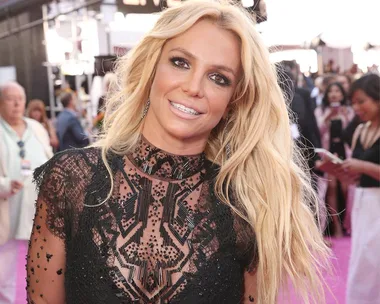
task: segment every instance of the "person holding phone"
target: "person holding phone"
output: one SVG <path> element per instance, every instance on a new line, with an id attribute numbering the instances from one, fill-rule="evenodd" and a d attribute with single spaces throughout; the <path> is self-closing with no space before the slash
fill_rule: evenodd
<path id="1" fill-rule="evenodd" d="M 345 92 L 341 84 L 337 82 L 333 82 L 327 88 L 322 103 L 322 105 L 315 110 L 315 114 L 320 132 L 322 145 L 323 148 L 336 155 L 341 159 L 344 159 L 350 155 L 350 149 L 344 142 L 342 138 L 342 133 L 355 114 L 354 113 L 351 107 L 347 106 L 347 100 Z M 338 216 L 339 211 L 344 209 L 344 206 L 339 206 L 339 194 L 344 200 L 347 187 L 343 184 L 339 184 L 338 180 L 331 174 L 325 174 L 325 179 L 327 180 L 326 201 L 328 207 L 331 215 L 332 225 L 333 230 L 332 235 L 336 237 L 343 237 L 343 229 L 339 215 Z M 338 192 L 341 188 L 341 193 Z"/>
<path id="2" fill-rule="evenodd" d="M 363 122 L 355 130 L 352 143 L 352 157 L 345 160 L 335 174 L 340 179 L 347 183 L 356 184 L 352 212 L 351 210 L 352 233 L 351 253 L 347 288 L 346 304 L 378 304 L 380 297 L 379 281 L 380 269 L 380 259 L 379 255 L 380 249 L 380 76 L 375 74 L 368 74 L 355 81 L 352 85 L 350 94 L 353 108 Z"/>

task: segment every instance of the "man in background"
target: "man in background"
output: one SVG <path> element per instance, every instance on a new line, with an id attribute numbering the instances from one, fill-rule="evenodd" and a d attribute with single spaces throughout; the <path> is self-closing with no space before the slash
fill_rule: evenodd
<path id="1" fill-rule="evenodd" d="M 30 237 L 35 211 L 35 202 L 37 198 L 35 186 L 32 182 L 32 172 L 47 161 L 53 155 L 48 134 L 44 127 L 37 121 L 24 117 L 26 98 L 24 88 L 15 82 L 10 82 L 0 86 L 0 304 L 11 304 L 16 303 L 16 293 L 24 292 L 26 300 L 25 286 L 17 285 L 17 276 L 26 277 L 26 272 L 18 273 L 18 263 L 23 260 L 27 249 L 27 243 Z"/>
<path id="2" fill-rule="evenodd" d="M 280 85 L 285 93 L 290 102 L 290 107 L 295 117 L 295 123 L 292 127 L 293 138 L 301 145 L 304 156 L 308 160 L 309 169 L 315 173 L 315 161 L 317 160 L 317 156 L 313 149 L 321 147 L 321 142 L 320 135 L 315 116 L 312 101 L 311 103 L 310 92 L 306 89 L 297 86 L 297 81 L 299 70 L 296 62 L 292 61 L 282 61 L 279 65 L 280 80 Z"/>
<path id="3" fill-rule="evenodd" d="M 89 139 L 88 139 L 78 117 L 78 113 L 76 111 L 76 106 L 74 96 L 70 93 L 64 93 L 61 98 L 61 102 L 64 108 L 64 109 L 59 115 L 57 119 L 56 124 L 57 133 L 60 144 L 59 151 L 63 151 L 72 148 L 81 148 L 87 146 L 89 143 Z"/>

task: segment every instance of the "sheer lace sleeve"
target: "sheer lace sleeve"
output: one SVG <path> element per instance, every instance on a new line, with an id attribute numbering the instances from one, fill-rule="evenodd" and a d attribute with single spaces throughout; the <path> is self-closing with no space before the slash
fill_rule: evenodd
<path id="1" fill-rule="evenodd" d="M 244 291 L 245 289 L 244 295 L 243 304 L 253 303 L 257 302 L 257 281 L 256 272 L 250 272 L 246 271 L 244 274 Z"/>
<path id="2" fill-rule="evenodd" d="M 64 168 L 64 162 L 68 155 L 60 154 L 41 167 L 37 169 L 34 176 L 39 194 L 37 199 L 35 220 L 29 245 L 29 250 L 27 258 L 27 285 L 28 303 L 52 303 L 56 304 L 65 303 L 64 277 L 65 275 L 65 243 L 66 235 L 65 231 L 67 202 L 65 192 L 65 188 L 68 178 Z"/>

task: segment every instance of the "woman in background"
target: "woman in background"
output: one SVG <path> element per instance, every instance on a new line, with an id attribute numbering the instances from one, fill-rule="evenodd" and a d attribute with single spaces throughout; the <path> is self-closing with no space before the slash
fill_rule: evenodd
<path id="1" fill-rule="evenodd" d="M 337 82 L 333 82 L 327 88 L 321 106 L 316 108 L 315 114 L 320 132 L 322 147 L 334 154 L 338 155 L 341 159 L 345 159 L 350 153 L 349 147 L 344 142 L 342 138 L 342 131 L 346 127 L 353 117 L 353 112 L 352 108 L 346 105 L 347 101 L 345 92 L 341 84 Z M 341 185 L 333 175 L 326 174 L 325 177 L 327 181 L 326 202 L 331 216 L 333 230 L 332 235 L 335 237 L 343 237 L 343 229 L 339 213 L 344 207 L 339 205 L 339 189 L 341 189 L 341 196 L 344 201 L 347 190 L 345 185 Z"/>
<path id="2" fill-rule="evenodd" d="M 44 126 L 47 131 L 49 135 L 50 140 L 50 144 L 53 148 L 55 150 L 57 149 L 59 145 L 59 141 L 57 135 L 56 136 L 56 131 L 53 125 L 46 115 L 46 111 L 44 102 L 41 100 L 37 99 L 33 99 L 28 103 L 26 111 L 26 116 L 35 120 L 39 122 Z"/>
<path id="3" fill-rule="evenodd" d="M 352 85 L 350 95 L 354 111 L 364 123 L 360 124 L 355 131 L 352 143 L 352 157 L 344 161 L 337 176 L 344 181 L 356 185 L 353 206 L 351 213 L 352 225 L 352 239 L 346 300 L 348 304 L 378 304 L 380 299 L 380 258 L 379 254 L 380 250 L 380 76 L 375 74 L 368 74 L 355 81 Z"/>

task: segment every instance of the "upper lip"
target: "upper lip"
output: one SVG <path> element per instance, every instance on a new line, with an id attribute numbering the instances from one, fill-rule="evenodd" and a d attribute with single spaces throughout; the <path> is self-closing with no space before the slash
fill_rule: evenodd
<path id="1" fill-rule="evenodd" d="M 168 100 L 171 102 L 182 105 L 186 107 L 194 110 L 200 114 L 204 114 L 203 113 L 198 107 L 193 104 L 185 102 L 180 101 Z"/>

